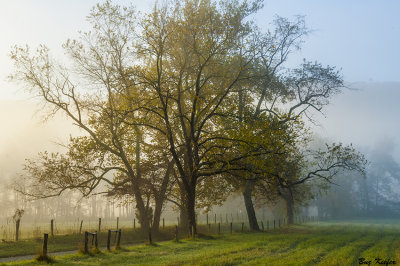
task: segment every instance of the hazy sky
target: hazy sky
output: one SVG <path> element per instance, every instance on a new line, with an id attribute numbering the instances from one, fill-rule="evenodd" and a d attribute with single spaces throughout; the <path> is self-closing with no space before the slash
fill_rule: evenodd
<path id="1" fill-rule="evenodd" d="M 264 0 L 264 7 L 256 17 L 258 24 L 265 29 L 276 14 L 282 16 L 291 18 L 295 15 L 305 15 L 307 25 L 315 31 L 306 39 L 302 52 L 293 57 L 293 63 L 299 61 L 304 57 L 310 60 L 317 60 L 324 64 L 336 66 L 343 69 L 343 74 L 346 81 L 400 81 L 400 68 L 398 64 L 400 57 L 399 47 L 400 41 L 400 0 L 350 0 L 321 1 L 317 0 Z M 88 30 L 88 24 L 86 18 L 92 6 L 99 1 L 91 0 L 70 0 L 66 1 L 56 0 L 2 0 L 0 12 L 0 99 L 20 98 L 21 94 L 16 94 L 16 85 L 5 82 L 5 78 L 11 70 L 11 64 L 8 56 L 11 46 L 28 44 L 34 48 L 41 43 L 48 45 L 56 54 L 61 52 L 61 45 L 67 38 L 76 37 L 78 30 Z M 124 5 L 131 2 L 141 10 L 149 10 L 152 6 L 153 0 L 147 1 L 113 1 Z"/>
<path id="2" fill-rule="evenodd" d="M 305 15 L 307 25 L 314 30 L 305 41 L 302 51 L 294 56 L 290 63 L 294 65 L 304 58 L 341 68 L 346 82 L 382 82 L 368 85 L 358 83 L 359 90 L 346 92 L 334 98 L 330 107 L 325 111 L 326 118 L 319 117 L 322 127 L 317 128 L 318 133 L 331 139 L 363 145 L 371 145 L 383 138 L 392 138 L 396 144 L 400 145 L 400 125 L 397 118 L 400 113 L 398 102 L 400 98 L 400 15 L 400 1 L 396 0 L 338 0 L 332 1 L 310 0 L 264 0 L 264 7 L 256 17 L 259 26 L 266 28 L 276 14 L 285 17 L 292 18 L 296 15 Z M 77 30 L 89 30 L 86 18 L 92 6 L 99 1 L 91 0 L 34 0 L 2 0 L 0 12 L 0 122 L 2 129 L 0 133 L 0 159 L 6 147 L 12 149 L 10 144 L 17 140 L 19 136 L 32 135 L 19 144 L 22 148 L 43 139 L 55 140 L 60 134 L 65 135 L 58 126 L 41 126 L 32 115 L 33 107 L 18 108 L 22 102 L 17 100 L 28 100 L 29 96 L 21 91 L 16 84 L 8 83 L 5 78 L 13 68 L 7 54 L 13 45 L 29 45 L 33 48 L 42 43 L 50 47 L 56 56 L 62 56 L 61 44 L 68 38 L 77 37 Z M 132 1 L 141 10 L 149 10 L 155 1 Z M 126 4 L 130 1 L 113 1 L 117 3 Z M 400 153 L 398 148 L 395 153 L 400 159 Z M 36 134 L 41 137 L 31 137 Z"/>

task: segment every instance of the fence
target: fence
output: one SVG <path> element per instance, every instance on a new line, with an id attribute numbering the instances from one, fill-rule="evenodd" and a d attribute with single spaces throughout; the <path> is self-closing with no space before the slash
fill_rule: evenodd
<path id="1" fill-rule="evenodd" d="M 25 223 L 22 218 L 19 231 L 19 239 L 28 239 L 41 238 L 44 233 L 48 233 L 52 238 L 56 235 L 62 235 L 81 234 L 85 231 L 91 232 L 96 231 L 100 232 L 109 230 L 128 229 L 138 229 L 139 225 L 135 219 L 131 220 L 121 220 L 118 218 L 111 220 L 105 220 L 100 218 L 96 219 L 77 219 L 71 222 L 59 222 L 55 219 L 49 219 L 49 223 Z M 249 226 L 247 221 L 239 220 L 235 221 L 232 216 L 228 217 L 227 213 L 223 222 L 222 214 L 206 214 L 202 220 L 198 220 L 199 229 L 203 225 L 205 225 L 204 233 L 217 233 L 223 231 L 243 231 L 248 230 Z M 279 218 L 259 221 L 259 226 L 261 230 L 277 229 L 287 224 L 287 218 Z M 1 239 L 4 241 L 14 241 L 16 234 L 15 224 L 11 222 L 0 226 Z M 297 216 L 293 218 L 295 224 L 317 221 L 317 217 L 313 216 Z M 160 230 L 166 228 L 166 226 L 173 226 L 177 224 L 180 226 L 178 216 L 175 221 L 162 218 L 160 222 Z M 216 219 L 219 215 L 220 219 Z"/>

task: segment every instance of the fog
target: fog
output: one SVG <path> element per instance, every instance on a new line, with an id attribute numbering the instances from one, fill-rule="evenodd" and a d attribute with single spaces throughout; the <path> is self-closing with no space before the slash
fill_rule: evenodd
<path id="1" fill-rule="evenodd" d="M 325 117 L 319 115 L 317 118 L 319 125 L 314 128 L 317 133 L 334 141 L 341 141 L 345 143 L 352 143 L 361 147 L 368 147 L 372 148 L 388 138 L 394 142 L 393 154 L 398 161 L 400 160 L 400 124 L 396 122 L 400 114 L 400 106 L 398 102 L 400 98 L 400 82 L 383 82 L 377 83 L 367 82 L 359 83 L 353 83 L 348 85 L 350 89 L 344 90 L 344 92 L 334 98 L 324 111 Z"/>
<path id="2" fill-rule="evenodd" d="M 340 94 L 334 97 L 331 103 L 324 111 L 324 115 L 313 115 L 314 124 L 309 123 L 318 137 L 327 142 L 342 142 L 346 144 L 352 143 L 356 148 L 365 154 L 370 163 L 368 171 L 377 171 L 372 167 L 382 160 L 393 158 L 393 164 L 400 164 L 400 126 L 397 117 L 400 113 L 400 108 L 396 101 L 400 98 L 400 83 L 370 83 L 354 83 Z M 1 213 L 2 218 L 6 219 L 10 217 L 14 209 L 26 204 L 40 205 L 42 203 L 28 203 L 17 196 L 13 190 L 13 183 L 23 172 L 24 159 L 36 157 L 37 153 L 45 150 L 52 151 L 62 151 L 63 147 L 59 144 L 66 144 L 70 134 L 75 135 L 80 134 L 79 130 L 63 117 L 57 116 L 44 121 L 44 112 L 39 104 L 31 100 L 2 101 L 0 107 L 0 121 L 3 126 L 0 132 L 0 177 L 1 187 L 5 191 L 0 199 L 2 206 L 7 206 L 6 211 Z M 66 193 L 55 201 L 46 199 L 47 205 L 56 203 L 68 202 L 74 217 L 69 214 L 65 216 L 60 212 L 41 214 L 44 220 L 56 217 L 63 218 L 68 217 L 73 220 L 79 217 L 85 217 L 93 219 L 99 216 L 106 218 L 113 219 L 118 216 L 129 220 L 133 219 L 134 215 L 131 204 L 120 206 L 121 201 L 109 199 L 100 196 L 90 199 L 84 199 L 77 193 Z M 217 214 L 217 219 L 225 221 L 226 217 L 242 220 L 245 215 L 245 209 L 242 198 L 238 194 L 233 196 L 223 205 L 214 207 L 212 212 Z M 392 189 L 380 191 L 381 204 L 393 204 L 400 194 L 399 179 L 400 172 L 394 171 L 391 175 Z M 345 198 L 350 196 L 345 193 L 346 185 L 336 187 L 319 201 L 310 202 L 310 209 L 315 216 L 318 212 L 314 208 L 324 202 L 335 202 L 329 193 L 344 193 L 342 197 L 344 210 L 351 204 L 360 204 Z M 263 219 L 284 216 L 284 208 L 278 202 L 278 206 L 258 206 L 258 216 Z M 170 222 L 174 222 L 178 215 L 177 209 L 169 205 L 163 215 Z M 367 172 L 367 180 L 374 182 L 376 177 L 368 176 L 377 174 Z M 26 219 L 31 219 L 36 214 L 27 212 Z M 204 213 L 199 210 L 199 218 L 205 220 Z M 362 177 L 351 177 L 358 182 Z M 339 177 L 337 182 L 340 186 L 342 181 Z M 397 211 L 393 211 L 393 215 L 398 216 Z M 338 216 L 345 216 L 341 211 Z M 379 193 L 373 190 L 369 193 Z"/>

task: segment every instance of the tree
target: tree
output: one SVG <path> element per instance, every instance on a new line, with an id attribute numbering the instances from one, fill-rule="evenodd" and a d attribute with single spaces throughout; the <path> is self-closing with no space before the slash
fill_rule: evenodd
<path id="1" fill-rule="evenodd" d="M 348 171 L 354 171 L 364 175 L 365 171 L 366 161 L 363 155 L 358 152 L 351 146 L 344 146 L 340 143 L 338 144 L 326 145 L 325 149 L 321 149 L 314 151 L 301 151 L 294 155 L 290 155 L 284 161 L 286 166 L 281 166 L 273 175 L 278 183 L 278 188 L 277 192 L 284 200 L 286 204 L 286 210 L 289 224 L 293 224 L 294 220 L 294 213 L 295 203 L 301 204 L 316 196 L 312 188 L 317 187 L 321 189 L 327 190 L 330 184 L 334 183 L 338 174 Z"/>
<path id="2" fill-rule="evenodd" d="M 41 45 L 33 56 L 29 48 L 15 47 L 11 54 L 16 69 L 10 79 L 20 81 L 28 87 L 30 92 L 39 98 L 49 109 L 49 116 L 61 111 L 77 126 L 86 133 L 85 137 L 71 138 L 67 155 L 43 153 L 37 164 L 27 166 L 38 187 L 48 185 L 45 189 L 54 190 L 55 196 L 66 189 L 80 189 L 86 196 L 102 181 L 115 185 L 105 174 L 110 173 L 128 176 L 139 214 L 139 220 L 145 232 L 150 225 L 146 215 L 147 211 L 143 198 L 142 190 L 143 182 L 140 166 L 141 149 L 143 138 L 141 128 L 132 122 L 143 118 L 143 114 L 137 111 L 137 104 L 145 100 L 141 95 L 142 88 L 134 84 L 130 77 L 129 70 L 132 60 L 129 46 L 134 40 L 135 35 L 133 31 L 135 20 L 134 8 L 122 8 L 106 3 L 93 8 L 87 19 L 93 24 L 93 31 L 81 34 L 81 40 L 69 40 L 63 45 L 73 64 L 68 68 L 57 63 L 50 57 L 48 48 Z"/>
<path id="3" fill-rule="evenodd" d="M 22 217 L 24 213 L 24 210 L 22 209 L 16 209 L 14 215 L 13 214 L 12 218 L 16 225 L 16 233 L 15 240 L 18 241 L 19 237 L 20 222 Z"/>
<path id="4" fill-rule="evenodd" d="M 155 127 L 167 137 L 171 154 L 175 162 L 179 179 L 183 204 L 189 220 L 189 228 L 193 228 L 196 233 L 195 208 L 197 187 L 202 180 L 222 173 L 227 170 L 215 166 L 213 159 L 216 152 L 227 147 L 216 142 L 222 138 L 221 128 L 218 123 L 218 119 L 222 116 L 232 101 L 232 96 L 240 81 L 247 80 L 252 58 L 250 53 L 244 54 L 240 51 L 242 47 L 241 40 L 251 33 L 251 24 L 243 22 L 245 18 L 260 7 L 259 0 L 252 3 L 232 1 L 216 3 L 209 1 L 187 1 L 182 4 L 178 3 L 171 8 L 155 8 L 154 12 L 143 22 L 145 32 L 140 40 L 141 64 L 136 67 L 135 71 L 137 79 L 148 88 L 152 100 L 151 107 L 142 107 L 153 115 L 147 126 Z"/>
<path id="5" fill-rule="evenodd" d="M 239 110 L 239 121 L 242 121 L 243 109 L 245 105 L 250 103 L 243 102 L 247 96 L 248 101 L 256 103 L 255 107 L 251 112 L 252 120 L 258 119 L 261 115 L 266 114 L 274 116 L 282 125 L 297 120 L 303 116 L 310 118 L 310 111 L 314 110 L 320 112 L 324 106 L 328 104 L 331 97 L 340 91 L 343 86 L 343 81 L 338 71 L 333 67 L 325 67 L 318 63 L 304 61 L 300 67 L 284 72 L 283 66 L 291 52 L 294 50 L 299 49 L 304 37 L 308 34 L 309 30 L 305 27 L 304 18 L 298 16 L 294 22 L 278 17 L 274 20 L 275 27 L 275 31 L 264 34 L 257 34 L 255 38 L 256 46 L 256 63 L 258 67 L 248 86 L 241 89 L 238 94 Z M 252 200 L 252 193 L 257 177 L 254 176 L 250 178 L 245 178 L 245 184 L 243 194 L 250 225 L 252 230 L 259 230 Z"/>

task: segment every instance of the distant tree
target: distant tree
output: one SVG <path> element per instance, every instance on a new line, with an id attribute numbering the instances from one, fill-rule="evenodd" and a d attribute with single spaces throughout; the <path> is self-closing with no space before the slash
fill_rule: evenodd
<path id="1" fill-rule="evenodd" d="M 273 175 L 278 183 L 278 193 L 284 200 L 286 204 L 286 208 L 288 223 L 291 224 L 294 222 L 294 215 L 295 203 L 302 204 L 315 197 L 316 188 L 326 190 L 334 183 L 339 174 L 348 171 L 357 172 L 362 175 L 365 175 L 365 171 L 366 161 L 363 155 L 356 151 L 353 147 L 340 144 L 326 145 L 325 149 L 321 149 L 314 151 L 307 151 L 301 152 L 297 155 L 293 156 L 290 161 L 285 161 L 285 166 L 281 167 Z"/>
<path id="2" fill-rule="evenodd" d="M 16 233 L 15 240 L 18 241 L 19 237 L 20 222 L 22 217 L 24 213 L 24 210 L 22 209 L 16 209 L 14 215 L 13 214 L 12 218 L 16 225 Z"/>
<path id="3" fill-rule="evenodd" d="M 365 169 L 365 175 L 362 179 L 357 173 L 341 173 L 336 186 L 329 189 L 326 194 L 318 197 L 317 206 L 324 214 L 331 217 L 340 218 L 345 216 L 350 217 L 398 217 L 400 213 L 399 205 L 400 199 L 400 194 L 398 191 L 400 184 L 400 167 L 391 154 L 392 149 L 396 146 L 391 141 L 385 141 L 370 151 L 367 157 L 369 162 Z M 340 203 L 345 201 L 353 203 L 342 206 Z"/>

